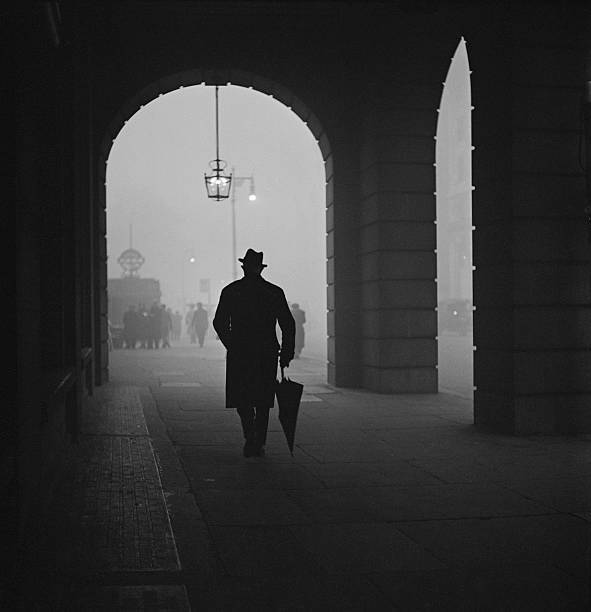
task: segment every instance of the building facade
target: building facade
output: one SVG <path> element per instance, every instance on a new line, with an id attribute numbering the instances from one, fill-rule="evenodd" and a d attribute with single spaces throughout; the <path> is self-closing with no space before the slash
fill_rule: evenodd
<path id="1" fill-rule="evenodd" d="M 322 152 L 326 176 L 326 244 L 329 383 L 384 393 L 437 393 L 435 142 L 437 113 L 450 60 L 462 35 L 468 43 L 472 94 L 473 260 L 475 424 L 517 434 L 591 432 L 591 369 L 590 248 L 584 207 L 589 203 L 585 164 L 579 155 L 586 139 L 582 111 L 584 84 L 591 79 L 589 11 L 584 4 L 540 3 L 534 13 L 526 3 L 305 3 L 229 2 L 73 3 L 47 2 L 10 10 L 3 26 L 11 61 L 7 90 L 7 132 L 14 135 L 10 172 L 14 177 L 17 361 L 17 410 L 6 418 L 3 460 L 18 477 L 15 496 L 24 516 L 32 509 L 37 492 L 48 488 L 75 438 L 85 395 L 109 379 L 107 308 L 105 177 L 109 149 L 122 126 L 144 103 L 182 86 L 231 84 L 257 89 L 290 107 L 308 126 Z"/>

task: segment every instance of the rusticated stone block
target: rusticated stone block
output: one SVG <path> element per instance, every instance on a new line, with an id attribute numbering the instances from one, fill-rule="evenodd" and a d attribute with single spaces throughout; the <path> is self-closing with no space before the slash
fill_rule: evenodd
<path id="1" fill-rule="evenodd" d="M 437 313 L 431 309 L 414 310 L 406 309 L 390 309 L 388 310 L 377 310 L 365 311 L 361 313 L 362 329 L 363 338 L 435 338 L 437 331 Z"/>
<path id="2" fill-rule="evenodd" d="M 514 355 L 513 350 L 509 348 L 505 349 L 481 349 L 477 348 L 474 355 L 474 384 L 478 390 L 492 392 L 509 395 L 513 393 L 514 387 L 513 383 L 514 369 L 513 363 Z"/>
<path id="3" fill-rule="evenodd" d="M 514 340 L 514 327 L 513 310 L 511 306 L 504 308 L 488 308 L 478 306 L 473 313 L 473 344 L 480 349 L 510 350 L 513 346 Z"/>
<path id="4" fill-rule="evenodd" d="M 475 425 L 480 425 L 510 434 L 515 433 L 515 422 L 514 399 L 512 393 L 505 393 L 499 390 L 494 389 L 488 390 L 482 390 L 477 387 L 474 393 L 474 421 Z"/>
<path id="5" fill-rule="evenodd" d="M 512 250 L 515 260 L 526 261 L 537 261 L 568 260 L 590 262 L 591 254 L 587 240 L 587 227 L 583 217 L 574 219 L 570 218 L 553 219 L 537 218 L 515 218 L 513 224 L 513 246 Z"/>
<path id="6" fill-rule="evenodd" d="M 402 251 L 435 251 L 435 225 L 431 222 L 387 222 L 383 221 L 379 223 L 375 223 L 361 228 L 360 243 L 360 252 L 365 253 L 379 250 Z"/>
<path id="7" fill-rule="evenodd" d="M 577 132 L 580 128 L 580 92 L 569 88 L 521 87 L 514 87 L 513 115 L 515 123 L 521 129 L 528 129 L 559 130 Z"/>
<path id="8" fill-rule="evenodd" d="M 585 349 L 591 347 L 591 311 L 586 305 L 578 308 L 548 308 L 535 306 L 518 308 L 514 312 L 515 348 L 519 350 L 532 349 Z"/>
<path id="9" fill-rule="evenodd" d="M 580 135 L 576 132 L 515 131 L 512 150 L 514 171 L 521 172 L 532 172 L 556 174 L 580 172 L 579 159 Z"/>
<path id="10" fill-rule="evenodd" d="M 415 163 L 432 165 L 435 161 L 435 141 L 432 136 L 401 135 L 394 138 L 378 134 L 364 143 L 361 150 L 361 168 L 365 169 L 376 163 Z"/>
<path id="11" fill-rule="evenodd" d="M 369 310 L 374 309 L 413 308 L 424 309 L 435 308 L 437 304 L 437 297 L 436 282 L 427 280 L 390 280 L 388 281 L 370 281 L 362 284 L 362 308 Z"/>
<path id="12" fill-rule="evenodd" d="M 436 274 L 436 262 L 435 253 L 431 251 L 382 251 L 362 255 L 361 260 L 362 280 L 413 279 L 434 279 Z"/>
<path id="13" fill-rule="evenodd" d="M 492 309 L 510 307 L 513 303 L 513 278 L 512 265 L 503 263 L 496 265 L 478 266 L 473 276 L 473 300 L 477 308 Z"/>
<path id="14" fill-rule="evenodd" d="M 518 396 L 515 400 L 515 433 L 521 435 L 544 434 L 553 434 L 560 433 L 565 435 L 574 434 L 591 434 L 591 412 L 589 408 L 591 401 L 591 393 L 577 393 L 561 395 L 538 395 Z"/>
<path id="15" fill-rule="evenodd" d="M 583 176 L 569 175 L 539 175 L 517 174 L 512 177 L 514 216 L 525 216 L 562 217 L 567 216 L 581 218 L 581 204 L 585 197 L 585 181 Z"/>
<path id="16" fill-rule="evenodd" d="M 519 394 L 586 393 L 591 393 L 591 351 L 587 350 L 571 351 L 527 351 L 514 353 L 515 373 L 515 392 Z"/>
<path id="17" fill-rule="evenodd" d="M 513 58 L 513 73 L 516 77 L 517 85 L 560 87 L 572 87 L 573 83 L 580 83 L 584 82 L 585 66 L 585 54 L 575 48 L 558 48 L 554 46 L 544 47 L 537 45 L 535 47 L 518 49 Z"/>
<path id="18" fill-rule="evenodd" d="M 437 371 L 434 367 L 414 368 L 380 368 L 363 366 L 363 387 L 371 391 L 388 394 L 403 393 L 436 393 L 438 388 L 437 375 Z"/>
<path id="19" fill-rule="evenodd" d="M 362 343 L 362 349 L 363 365 L 375 367 L 397 368 L 412 367 L 426 367 L 435 366 L 437 362 L 437 345 L 435 339 L 425 338 L 363 338 Z"/>
<path id="20" fill-rule="evenodd" d="M 514 304 L 543 305 L 553 305 L 557 304 L 572 305 L 589 305 L 591 298 L 591 292 L 589 267 L 587 263 L 574 264 L 550 262 L 536 262 L 532 263 L 515 263 L 514 268 Z"/>
<path id="21" fill-rule="evenodd" d="M 432 162 L 422 163 L 385 163 L 381 161 L 363 170 L 361 184 L 361 196 L 366 197 L 381 191 L 393 191 L 427 193 L 433 193 L 435 189 L 435 169 Z"/>
<path id="22" fill-rule="evenodd" d="M 435 196 L 431 194 L 389 191 L 383 191 L 372 195 L 362 200 L 361 211 L 361 225 L 367 225 L 377 221 L 385 222 L 390 221 L 416 221 L 433 222 L 436 217 L 436 207 Z"/>

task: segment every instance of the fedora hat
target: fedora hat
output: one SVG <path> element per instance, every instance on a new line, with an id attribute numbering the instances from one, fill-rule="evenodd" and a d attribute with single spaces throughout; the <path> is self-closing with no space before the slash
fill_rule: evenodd
<path id="1" fill-rule="evenodd" d="M 266 264 L 263 264 L 263 252 L 257 252 L 249 248 L 243 258 L 237 258 L 244 266 L 255 267 L 267 267 Z"/>

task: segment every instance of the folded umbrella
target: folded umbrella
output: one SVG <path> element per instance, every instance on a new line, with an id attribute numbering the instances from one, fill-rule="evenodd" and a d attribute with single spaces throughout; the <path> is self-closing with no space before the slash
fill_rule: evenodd
<path id="1" fill-rule="evenodd" d="M 276 394 L 279 411 L 279 420 L 282 426 L 290 451 L 293 457 L 293 450 L 298 413 L 304 385 L 284 377 L 284 368 L 281 368 L 281 381 L 277 382 L 276 389 Z"/>

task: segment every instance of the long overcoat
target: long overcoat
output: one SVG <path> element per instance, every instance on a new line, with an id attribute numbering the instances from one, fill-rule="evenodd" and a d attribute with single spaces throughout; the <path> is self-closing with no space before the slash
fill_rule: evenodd
<path id="1" fill-rule="evenodd" d="M 282 289 L 259 276 L 251 277 L 245 277 L 226 286 L 222 291 L 213 322 L 213 326 L 227 350 L 226 371 L 226 407 L 231 408 L 254 407 L 263 408 L 272 407 L 274 403 L 278 356 L 280 351 L 282 355 L 290 359 L 294 357 L 295 327 L 294 320 Z M 281 347 L 278 341 L 276 329 L 278 324 L 281 331 Z"/>

